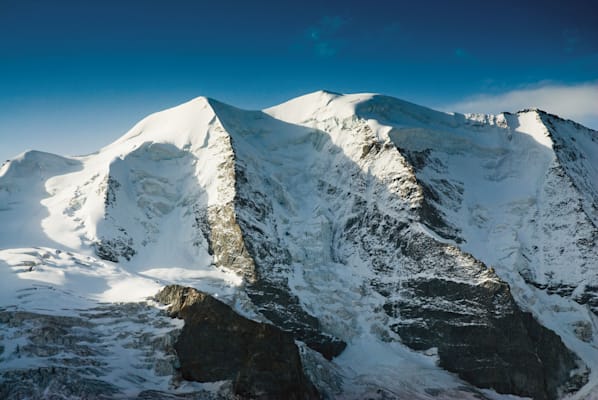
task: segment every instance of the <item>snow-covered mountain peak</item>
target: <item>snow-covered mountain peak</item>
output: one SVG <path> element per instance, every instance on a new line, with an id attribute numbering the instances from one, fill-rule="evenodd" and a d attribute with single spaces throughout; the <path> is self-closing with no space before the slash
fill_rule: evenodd
<path id="1" fill-rule="evenodd" d="M 370 98 L 374 94 L 365 94 L 345 95 L 324 91 L 318 91 L 306 95 L 295 98 L 276 106 L 264 110 L 264 112 L 274 117 L 290 123 L 305 124 L 315 119 L 323 120 L 332 118 L 343 119 L 349 118 L 355 115 L 355 104 L 360 101 Z"/>
<path id="2" fill-rule="evenodd" d="M 34 150 L 29 150 L 18 155 L 4 164 L 0 169 L 0 177 L 7 179 L 20 177 L 31 178 L 36 176 L 41 179 L 49 173 L 60 171 L 64 165 L 73 165 L 75 162 L 67 158 L 50 153 Z"/>
<path id="3" fill-rule="evenodd" d="M 204 97 L 198 97 L 194 99 L 175 107 L 152 114 L 139 122 L 127 133 L 115 142 L 101 150 L 104 152 L 109 151 L 124 145 L 129 146 L 135 146 L 145 142 L 170 143 L 181 149 L 202 146 L 208 125 L 213 122 L 215 115 L 208 98 Z"/>
<path id="4" fill-rule="evenodd" d="M 246 111 L 204 96 L 145 118 L 117 141 L 86 157 L 64 157 L 38 152 L 26 152 L 0 168 L 0 272 L 0 307 L 44 313 L 41 303 L 52 309 L 52 315 L 80 315 L 81 309 L 99 302 L 137 301 L 154 294 L 158 287 L 171 283 L 196 287 L 226 302 L 243 315 L 278 326 L 298 339 L 307 373 L 325 397 L 500 398 L 500 394 L 473 386 L 544 399 L 570 395 L 578 400 L 598 389 L 598 270 L 598 133 L 535 109 L 495 115 L 445 113 L 378 94 L 342 94 L 318 91 L 262 111 Z M 138 391 L 143 381 L 129 377 L 118 380 L 121 390 Z M 8 357 L 12 369 L 19 362 L 13 345 Z M 164 381 L 146 377 L 164 391 L 172 390 Z"/>

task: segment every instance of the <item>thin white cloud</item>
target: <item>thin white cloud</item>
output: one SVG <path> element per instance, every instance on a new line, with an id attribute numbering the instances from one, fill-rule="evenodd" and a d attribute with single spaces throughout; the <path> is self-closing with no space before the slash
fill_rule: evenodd
<path id="1" fill-rule="evenodd" d="M 539 108 L 545 111 L 558 115 L 563 118 L 575 120 L 594 129 L 598 129 L 598 82 L 588 82 L 576 85 L 545 84 L 531 88 L 516 90 L 496 95 L 489 95 L 485 94 L 474 96 L 459 102 L 442 107 L 444 110 L 466 113 L 488 113 L 494 114 L 506 111 L 513 112 L 528 108 Z"/>

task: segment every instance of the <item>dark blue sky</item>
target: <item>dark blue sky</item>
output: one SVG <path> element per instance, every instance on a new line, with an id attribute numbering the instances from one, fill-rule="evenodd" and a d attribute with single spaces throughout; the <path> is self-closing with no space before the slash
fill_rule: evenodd
<path id="1" fill-rule="evenodd" d="M 553 1 L 376 1 L 287 2 L 283 1 L 123 1 L 95 1 L 0 0 L 0 157 L 7 158 L 29 148 L 68 154 L 89 152 L 119 137 L 143 116 L 203 94 L 245 108 L 263 108 L 310 91 L 325 89 L 341 92 L 379 92 L 442 109 L 477 97 L 503 96 L 511 92 L 557 86 L 573 88 L 579 85 L 594 87 L 598 81 L 598 5 L 591 0 Z M 592 123 L 591 115 L 584 122 Z"/>

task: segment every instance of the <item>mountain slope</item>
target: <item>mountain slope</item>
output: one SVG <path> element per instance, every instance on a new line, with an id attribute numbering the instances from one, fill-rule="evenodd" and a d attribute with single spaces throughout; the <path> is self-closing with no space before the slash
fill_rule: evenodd
<path id="1" fill-rule="evenodd" d="M 389 97 L 368 94 L 350 95 L 316 92 L 263 111 L 245 111 L 204 97 L 147 117 L 120 139 L 88 157 L 66 158 L 31 151 L 4 165 L 0 171 L 0 217 L 7 222 L 0 229 L 0 264 L 6 277 L 1 305 L 8 314 L 25 311 L 43 315 L 79 315 L 99 301 L 140 301 L 155 294 L 160 286 L 173 283 L 196 287 L 225 301 L 242 315 L 286 329 L 301 343 L 305 371 L 324 397 L 361 398 L 366 396 L 426 398 L 501 397 L 496 392 L 543 398 L 583 398 L 597 391 L 598 351 L 595 332 L 598 312 L 597 196 L 598 133 L 535 110 L 495 116 L 444 114 Z M 174 380 L 125 378 L 113 390 L 131 396 L 145 389 L 176 393 L 188 390 L 226 396 L 227 386 L 177 386 Z M 16 355 L 17 328 L 0 362 L 4 374 L 27 370 Z M 62 360 L 45 360 L 67 369 Z M 48 304 L 49 292 L 61 294 Z M 98 376 L 107 377 L 110 364 Z M 40 378 L 29 377 L 38 387 Z"/>

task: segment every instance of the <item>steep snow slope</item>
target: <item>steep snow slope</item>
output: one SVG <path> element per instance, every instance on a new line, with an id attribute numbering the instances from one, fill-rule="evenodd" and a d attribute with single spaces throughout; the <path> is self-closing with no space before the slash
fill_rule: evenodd
<path id="1" fill-rule="evenodd" d="M 103 305 L 94 309 L 99 302 L 142 301 L 168 282 L 193 286 L 223 299 L 244 315 L 291 330 L 302 345 L 305 370 L 325 397 L 500 398 L 494 391 L 477 389 L 461 379 L 485 388 L 545 398 L 591 398 L 598 390 L 598 351 L 596 337 L 597 238 L 596 223 L 598 146 L 596 133 L 537 111 L 495 116 L 444 114 L 391 98 L 366 94 L 344 96 L 318 91 L 261 112 L 241 110 L 203 97 L 145 118 L 118 141 L 89 156 L 70 159 L 31 151 L 3 166 L 0 175 L 0 257 L 3 318 L 0 323 L 11 327 L 3 337 L 0 368 L 7 383 L 23 378 L 44 392 L 44 378 L 27 371 L 37 365 L 59 368 L 68 379 L 73 364 L 46 354 L 58 345 L 52 338 L 39 349 L 21 351 L 15 345 L 34 340 L 17 312 L 34 312 L 43 330 L 58 323 L 49 316 L 74 317 L 63 329 L 90 332 L 72 339 L 77 342 L 92 334 L 112 341 L 97 325 L 85 325 L 90 315 L 103 315 L 109 326 L 121 326 L 123 315 L 133 321 L 124 327 L 123 346 L 132 352 L 106 353 L 100 340 L 94 343 L 102 369 L 75 374 L 84 391 L 99 384 L 83 380 L 90 373 L 116 393 L 133 398 L 142 390 L 226 393 L 226 385 L 182 385 L 172 378 L 174 358 L 160 364 L 156 355 L 148 357 L 138 375 L 130 359 L 156 351 L 172 355 L 172 346 L 148 341 L 148 337 L 174 337 L 178 328 L 152 309 Z M 141 329 L 136 322 L 150 319 L 158 325 Z M 128 342 L 142 329 L 144 339 Z"/>

